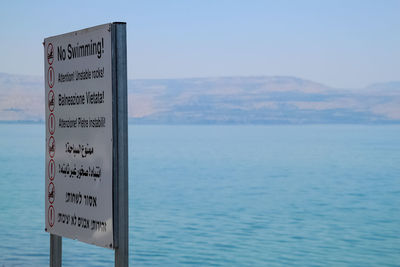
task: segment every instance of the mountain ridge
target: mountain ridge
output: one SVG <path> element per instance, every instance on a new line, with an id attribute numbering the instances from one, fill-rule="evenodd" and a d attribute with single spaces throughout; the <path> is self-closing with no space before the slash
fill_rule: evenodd
<path id="1" fill-rule="evenodd" d="M 400 82 L 376 83 L 360 89 L 343 89 L 333 88 L 320 83 L 295 77 L 283 76 L 240 76 L 202 77 L 175 79 L 128 79 L 129 122 L 143 124 L 281 124 L 340 123 L 375 124 L 400 123 Z M 0 122 L 25 121 L 39 122 L 44 120 L 44 77 L 24 75 L 0 73 Z"/>

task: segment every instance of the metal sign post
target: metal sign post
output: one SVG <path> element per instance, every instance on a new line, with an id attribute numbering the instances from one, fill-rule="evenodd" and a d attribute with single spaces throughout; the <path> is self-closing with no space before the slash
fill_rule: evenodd
<path id="1" fill-rule="evenodd" d="M 50 234 L 50 267 L 61 267 L 62 265 L 62 237 L 56 235 Z"/>
<path id="2" fill-rule="evenodd" d="M 112 120 L 116 124 L 113 128 L 114 144 L 114 177 L 118 178 L 114 180 L 113 186 L 114 198 L 114 225 L 114 244 L 116 244 L 115 253 L 115 267 L 124 267 L 129 265 L 129 260 L 128 251 L 129 247 L 128 206 L 128 127 L 128 118 L 127 114 L 128 108 L 127 97 L 127 68 L 126 23 L 114 23 L 112 26 L 113 57 L 113 95 L 115 104 L 113 114 L 117 115 Z"/>
<path id="3" fill-rule="evenodd" d="M 60 267 L 62 263 L 62 237 L 72 238 L 87 243 L 115 250 L 115 267 L 129 266 L 128 250 L 129 246 L 128 219 L 128 153 L 127 82 L 126 23 L 115 22 L 47 38 L 44 41 L 45 62 L 46 130 L 45 223 L 45 230 L 50 233 L 50 267 Z"/>

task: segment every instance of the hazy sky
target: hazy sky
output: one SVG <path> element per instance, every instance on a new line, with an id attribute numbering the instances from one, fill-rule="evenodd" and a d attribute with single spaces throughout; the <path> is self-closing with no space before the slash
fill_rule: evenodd
<path id="1" fill-rule="evenodd" d="M 128 29 L 128 78 L 170 78 L 241 75 L 289 75 L 312 80 L 334 87 L 362 87 L 371 83 L 400 80 L 400 1 L 305 1 L 205 0 L 155 1 L 151 0 L 135 1 L 4 1 L 0 8 L 0 72 L 36 75 L 43 75 L 43 56 L 42 41 L 46 37 L 114 21 L 126 21 Z"/>

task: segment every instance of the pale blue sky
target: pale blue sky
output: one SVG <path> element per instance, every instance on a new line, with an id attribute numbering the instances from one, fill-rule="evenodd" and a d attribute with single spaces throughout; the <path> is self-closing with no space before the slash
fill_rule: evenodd
<path id="1" fill-rule="evenodd" d="M 41 42 L 46 37 L 113 21 L 126 21 L 128 25 L 128 78 L 171 78 L 242 75 L 289 75 L 320 82 L 333 87 L 352 88 L 362 87 L 374 82 L 400 80 L 400 1 L 295 1 L 213 0 L 115 1 L 5 1 L 0 6 L 0 72 L 36 75 L 43 75 L 43 53 Z"/>

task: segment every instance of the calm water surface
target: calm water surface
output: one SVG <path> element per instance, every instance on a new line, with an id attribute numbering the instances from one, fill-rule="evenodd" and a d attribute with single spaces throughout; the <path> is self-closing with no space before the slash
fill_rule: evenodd
<path id="1" fill-rule="evenodd" d="M 130 126 L 130 172 L 130 262 L 136 266 L 288 266 L 400 266 L 400 126 L 322 126 Z M 48 266 L 49 236 L 44 230 L 44 164 L 45 132 L 44 125 L 0 125 L 0 267 L 19 266 Z M 113 266 L 113 251 L 63 238 L 63 266 Z"/>

